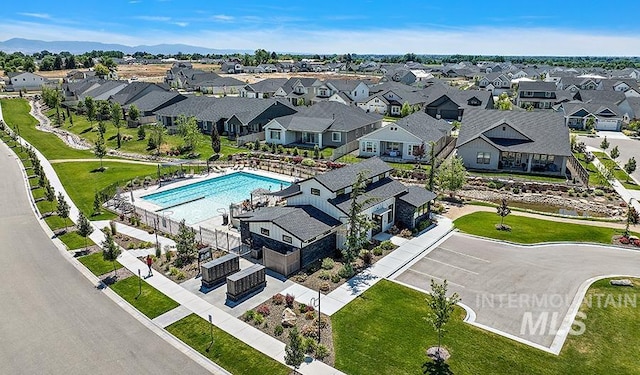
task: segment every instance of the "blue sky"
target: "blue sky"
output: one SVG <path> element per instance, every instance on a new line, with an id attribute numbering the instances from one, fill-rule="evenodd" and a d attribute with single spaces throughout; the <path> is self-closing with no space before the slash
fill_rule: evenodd
<path id="1" fill-rule="evenodd" d="M 620 55 L 631 56 L 640 54 L 640 23 L 633 22 L 640 9 L 638 0 L 616 0 L 614 6 L 607 6 L 611 2 L 590 0 L 580 1 L 566 0 L 530 2 L 514 1 L 428 1 L 406 2 L 353 0 L 349 1 L 270 1 L 150 0 L 72 1 L 31 0 L 14 7 L 4 7 L 0 34 L 0 41 L 15 37 L 46 40 L 81 40 L 132 45 L 170 43 L 181 43 L 213 48 L 254 50 L 260 48 L 282 52 L 403 54 L 407 52 L 437 54 L 566 55 Z"/>

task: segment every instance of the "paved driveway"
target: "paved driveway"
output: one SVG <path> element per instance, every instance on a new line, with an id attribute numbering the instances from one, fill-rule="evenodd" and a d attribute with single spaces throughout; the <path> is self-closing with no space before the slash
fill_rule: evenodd
<path id="1" fill-rule="evenodd" d="M 0 181 L 0 257 L 2 264 L 0 275 L 0 373 L 5 374 L 183 374 L 203 374 L 206 370 L 144 326 L 98 290 L 63 257 L 39 225 L 30 208 L 21 173 L 5 145 L 0 142 L 0 170 L 2 174 Z"/>
<path id="2" fill-rule="evenodd" d="M 638 167 L 632 175 L 637 181 L 640 181 L 640 140 L 636 140 L 629 138 L 618 132 L 598 132 L 599 136 L 593 138 L 579 135 L 578 140 L 583 142 L 588 146 L 594 147 L 600 149 L 600 144 L 606 135 L 610 145 L 609 149 L 606 151 L 610 151 L 613 147 L 618 146 L 621 155 L 617 159 L 618 163 L 622 166 L 632 157 L 635 157 L 638 164 Z"/>
<path id="3" fill-rule="evenodd" d="M 442 281 L 447 278 L 451 290 L 459 293 L 463 302 L 477 313 L 476 322 L 547 348 L 552 347 L 556 333 L 567 313 L 581 285 L 590 278 L 607 275 L 640 275 L 640 252 L 622 250 L 597 246 L 555 245 L 524 247 L 489 241 L 456 233 L 408 269 L 397 276 L 397 280 L 428 291 L 430 280 Z"/>

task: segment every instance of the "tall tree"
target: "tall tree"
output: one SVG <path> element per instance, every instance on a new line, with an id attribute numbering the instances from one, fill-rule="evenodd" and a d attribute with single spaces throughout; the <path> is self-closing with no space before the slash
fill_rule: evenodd
<path id="1" fill-rule="evenodd" d="M 512 103 L 507 93 L 503 93 L 499 95 L 498 99 L 495 104 L 495 108 L 501 110 L 511 110 L 512 108 Z"/>
<path id="2" fill-rule="evenodd" d="M 605 151 L 609 148 L 610 144 L 606 137 L 606 135 L 600 144 L 600 148 L 604 151 Z"/>
<path id="3" fill-rule="evenodd" d="M 65 233 L 67 229 L 67 219 L 69 216 L 70 211 L 70 207 L 68 203 L 66 201 L 62 193 L 59 193 L 57 199 L 57 210 L 58 216 L 62 218 L 64 221 L 65 229 Z"/>
<path id="4" fill-rule="evenodd" d="M 179 225 L 178 232 L 175 240 L 177 256 L 176 260 L 178 263 L 178 265 L 184 265 L 188 264 L 195 258 L 197 251 L 197 245 L 195 237 L 195 232 L 191 227 L 187 226 L 184 218 Z"/>
<path id="5" fill-rule="evenodd" d="M 138 108 L 135 104 L 132 104 L 129 109 L 128 114 L 130 120 L 133 121 L 137 121 L 139 117 L 140 113 L 140 112 Z"/>
<path id="6" fill-rule="evenodd" d="M 297 371 L 304 360 L 305 356 L 304 350 L 302 346 L 302 338 L 298 331 L 297 327 L 294 326 L 289 333 L 289 344 L 286 345 L 285 350 L 285 363 L 290 366 L 294 367 L 294 372 L 297 373 Z"/>
<path id="7" fill-rule="evenodd" d="M 510 208 L 508 206 L 507 201 L 504 197 L 501 201 L 501 203 L 497 208 L 497 213 L 501 218 L 500 229 L 502 230 L 506 229 L 504 225 L 504 218 L 510 214 L 511 212 Z"/>
<path id="8" fill-rule="evenodd" d="M 109 73 L 109 68 L 102 64 L 97 64 L 94 66 L 94 70 L 95 72 L 98 77 L 103 78 L 110 74 Z"/>
<path id="9" fill-rule="evenodd" d="M 104 170 L 103 165 L 103 159 L 106 155 L 107 154 L 107 150 L 106 145 L 104 140 L 104 136 L 102 132 L 98 132 L 98 138 L 95 143 L 94 146 L 94 150 L 93 148 L 94 153 L 100 160 L 100 170 L 102 171 Z"/>
<path id="10" fill-rule="evenodd" d="M 364 196 L 364 192 L 366 187 L 365 176 L 363 172 L 357 175 L 356 181 L 353 185 L 351 195 L 351 202 L 347 217 L 347 230 L 345 247 L 342 252 L 345 259 L 344 267 L 349 275 L 353 274 L 353 267 L 352 262 L 358 255 L 363 246 L 367 240 L 367 233 L 373 226 L 371 220 L 365 215 L 362 212 L 364 205 L 372 200 Z"/>
<path id="11" fill-rule="evenodd" d="M 217 155 L 219 155 L 221 148 L 221 142 L 220 137 L 216 124 L 213 124 L 211 134 L 211 144 L 213 152 Z"/>
<path id="12" fill-rule="evenodd" d="M 114 241 L 112 233 L 108 232 L 105 235 L 105 239 L 102 243 L 102 248 L 103 260 L 112 262 L 113 266 L 114 274 L 114 278 L 118 277 L 117 276 L 115 263 L 117 259 L 121 252 L 120 248 Z"/>
<path id="13" fill-rule="evenodd" d="M 613 160 L 617 159 L 620 155 L 620 153 L 618 147 L 619 146 L 614 146 L 611 150 L 610 152 L 610 156 Z"/>
<path id="14" fill-rule="evenodd" d="M 76 67 L 76 63 L 75 56 L 73 55 L 71 55 L 67 57 L 65 64 L 65 68 L 68 69 L 75 69 Z"/>
<path id="15" fill-rule="evenodd" d="M 194 151 L 200 138 L 200 132 L 198 127 L 196 118 L 192 116 L 187 117 L 184 115 L 180 115 L 176 121 L 178 133 L 182 136 L 184 141 L 184 145 L 183 149 L 188 152 Z"/>
<path id="16" fill-rule="evenodd" d="M 166 133 L 166 129 L 161 123 L 157 123 L 157 124 L 150 126 L 150 129 L 152 134 L 150 138 L 150 142 L 152 138 L 154 143 L 156 147 L 156 154 L 160 156 L 161 147 L 164 141 L 164 136 Z"/>
<path id="17" fill-rule="evenodd" d="M 436 331 L 438 336 L 438 354 L 440 354 L 442 339 L 445 331 L 445 327 L 449 320 L 456 304 L 461 300 L 457 293 L 453 293 L 451 296 L 447 296 L 448 283 L 445 279 L 442 284 L 438 284 L 432 278 L 431 283 L 431 291 L 430 296 L 427 300 L 427 304 L 430 310 L 427 319 Z"/>
<path id="18" fill-rule="evenodd" d="M 57 55 L 55 58 L 53 66 L 54 71 L 55 70 L 62 70 L 63 68 L 63 61 L 61 55 Z"/>
<path id="19" fill-rule="evenodd" d="M 628 175 L 627 177 L 627 181 L 625 182 L 629 182 L 629 175 L 631 175 L 636 169 L 636 162 L 635 157 L 631 157 L 627 162 L 624 167 L 624 168 Z"/>
<path id="20" fill-rule="evenodd" d="M 85 252 L 87 249 L 87 237 L 92 234 L 94 230 L 90 222 L 86 216 L 81 212 L 80 212 L 77 220 L 78 234 L 84 238 L 85 246 Z"/>
<path id="21" fill-rule="evenodd" d="M 439 189 L 450 191 L 450 196 L 453 197 L 456 191 L 462 188 L 466 182 L 466 170 L 464 166 L 462 158 L 458 157 L 453 157 L 441 164 L 437 173 L 437 178 Z"/>
<path id="22" fill-rule="evenodd" d="M 122 109 L 119 103 L 115 102 L 114 101 L 111 105 L 110 110 L 111 120 L 114 126 L 117 130 L 117 147 L 120 148 L 121 146 L 121 134 L 120 130 L 121 126 L 121 121 Z"/>

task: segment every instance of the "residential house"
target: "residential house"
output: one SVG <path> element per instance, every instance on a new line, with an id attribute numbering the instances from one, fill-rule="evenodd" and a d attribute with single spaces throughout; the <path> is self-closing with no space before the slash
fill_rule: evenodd
<path id="1" fill-rule="evenodd" d="M 619 112 L 617 106 L 595 102 L 583 102 L 573 101 L 562 104 L 562 113 L 564 113 L 565 123 L 569 128 L 582 129 L 586 127 L 588 119 L 593 118 L 595 130 L 620 131 L 623 123 L 623 117 Z"/>
<path id="2" fill-rule="evenodd" d="M 430 161 L 430 149 L 433 144 L 435 156 L 451 141 L 452 124 L 444 120 L 437 120 L 423 112 L 419 111 L 398 120 L 359 138 L 359 157 L 381 156 L 384 160 L 398 162 Z"/>
<path id="3" fill-rule="evenodd" d="M 140 114 L 137 124 L 146 124 L 155 122 L 157 120 L 156 116 L 156 112 L 164 108 L 186 99 L 187 97 L 174 91 L 164 91 L 154 90 L 127 102 L 122 107 L 126 114 L 134 104 L 138 109 Z"/>
<path id="4" fill-rule="evenodd" d="M 531 82 L 523 81 L 518 86 L 518 94 L 516 100 L 516 105 L 521 108 L 526 108 L 530 106 L 537 109 L 550 109 L 557 103 L 556 86 L 556 82 L 549 82 L 535 81 Z"/>
<path id="5" fill-rule="evenodd" d="M 427 98 L 419 88 L 408 86 L 395 82 L 386 82 L 381 84 L 370 86 L 370 95 L 356 105 L 367 112 L 399 117 L 401 113 L 402 106 L 405 102 L 415 110 L 422 109 Z"/>
<path id="6" fill-rule="evenodd" d="M 440 84 L 436 84 L 422 91 L 427 97 L 425 104 L 425 110 L 427 114 L 437 119 L 444 119 L 454 121 L 461 121 L 466 109 L 473 108 L 493 109 L 494 105 L 493 96 L 490 91 L 472 90 L 461 90 L 448 86 Z"/>
<path id="7" fill-rule="evenodd" d="M 149 93 L 154 91 L 165 92 L 169 91 L 168 85 L 164 84 L 157 84 L 145 82 L 131 82 L 121 90 L 115 94 L 111 96 L 108 100 L 111 102 L 116 102 L 122 106 L 124 106 L 136 100 Z"/>
<path id="8" fill-rule="evenodd" d="M 314 87 L 316 95 L 312 99 L 312 103 L 329 100 L 338 101 L 348 105 L 359 102 L 365 99 L 369 96 L 369 87 L 363 82 L 359 80 L 349 80 L 345 79 L 341 80 L 327 80 Z"/>
<path id="9" fill-rule="evenodd" d="M 482 90 L 490 91 L 495 95 L 499 95 L 510 90 L 511 88 L 511 79 L 506 75 L 502 73 L 489 73 L 484 76 L 478 81 L 478 87 Z"/>
<path id="10" fill-rule="evenodd" d="M 329 146 L 338 147 L 353 141 L 370 132 L 381 127 L 382 123 L 382 116 L 365 112 L 359 108 L 347 106 L 339 103 L 327 101 L 318 103 L 309 107 L 298 107 L 299 111 L 292 115 L 276 118 L 267 123 L 264 127 L 266 142 L 285 145 L 290 144 L 306 145 L 312 147 L 316 145 L 320 148 Z"/>
<path id="11" fill-rule="evenodd" d="M 261 99 L 273 97 L 275 94 L 275 92 L 287 82 L 287 78 L 268 78 L 254 83 L 248 84 L 241 88 L 239 92 L 241 97 L 253 98 L 257 98 Z"/>
<path id="12" fill-rule="evenodd" d="M 129 85 L 128 81 L 106 80 L 107 81 L 101 80 L 98 85 L 88 90 L 83 92 L 78 95 L 78 100 L 83 100 L 87 97 L 91 97 L 95 100 L 107 100 L 118 93 Z"/>
<path id="13" fill-rule="evenodd" d="M 515 111 L 481 110 L 474 109 L 466 111 L 460 130 L 457 142 L 457 155 L 462 157 L 465 167 L 469 169 L 486 170 L 513 170 L 527 172 L 539 172 L 564 176 L 566 171 L 567 158 L 572 156 L 569 138 L 569 131 L 561 114 L 551 111 Z"/>
<path id="14" fill-rule="evenodd" d="M 24 89 L 29 90 L 41 90 L 43 85 L 48 84 L 49 80 L 42 76 L 29 72 L 7 72 L 8 79 L 6 81 L 5 91 L 19 91 Z"/>
<path id="15" fill-rule="evenodd" d="M 361 162 L 330 171 L 296 183 L 289 189 L 285 207 L 266 207 L 239 215 L 241 239 L 253 247 L 263 249 L 263 264 L 269 268 L 286 275 L 291 274 L 319 259 L 333 255 L 336 250 L 344 247 L 346 240 L 347 215 L 352 202 L 353 187 L 361 173 L 366 181 L 365 193 L 357 199 L 362 202 L 361 214 L 372 221 L 373 227 L 367 233 L 368 239 L 381 232 L 389 230 L 394 225 L 405 228 L 414 228 L 428 216 L 428 204 L 435 198 L 435 194 L 421 187 L 414 186 L 408 187 L 390 177 L 393 168 L 378 158 L 374 157 Z"/>
<path id="16" fill-rule="evenodd" d="M 304 78 L 292 77 L 285 82 L 274 94 L 275 98 L 283 99 L 288 101 L 294 105 L 303 105 L 310 104 L 316 95 L 315 88 L 323 84 L 322 82 L 314 78 Z"/>
<path id="17" fill-rule="evenodd" d="M 297 111 L 284 101 L 272 99 L 258 99 L 227 97 L 217 98 L 202 96 L 193 96 L 156 111 L 157 120 L 171 131 L 175 131 L 177 117 L 182 115 L 195 117 L 201 130 L 206 133 L 210 132 L 213 126 L 217 126 L 219 132 L 230 137 L 260 132 L 263 126 L 275 118 L 292 114 Z"/>
<path id="18" fill-rule="evenodd" d="M 234 74 L 243 73 L 244 71 L 244 66 L 237 61 L 229 61 L 222 63 L 220 68 L 221 72 L 229 74 Z"/>

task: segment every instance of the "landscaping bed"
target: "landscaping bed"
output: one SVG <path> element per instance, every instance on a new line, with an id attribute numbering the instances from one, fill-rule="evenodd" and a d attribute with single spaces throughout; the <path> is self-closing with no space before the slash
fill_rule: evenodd
<path id="1" fill-rule="evenodd" d="M 289 331 L 296 326 L 303 339 L 303 346 L 308 354 L 332 366 L 334 362 L 333 334 L 330 317 L 320 314 L 320 343 L 323 347 L 319 353 L 317 340 L 318 330 L 318 315 L 314 308 L 297 302 L 292 295 L 276 294 L 255 309 L 248 310 L 240 319 L 252 324 L 260 330 L 286 344 L 289 343 Z M 283 313 L 287 308 L 297 316 L 289 315 L 290 319 L 286 325 L 283 321 Z"/>
<path id="2" fill-rule="evenodd" d="M 167 251 L 165 248 L 165 254 L 158 258 L 154 255 L 152 255 L 153 262 L 152 267 L 154 270 L 161 273 L 176 283 L 180 283 L 193 278 L 199 275 L 200 271 L 197 260 L 195 260 L 187 264 L 182 265 L 178 265 L 175 251 L 171 250 Z M 227 254 L 226 252 L 219 250 L 212 250 L 212 259 L 215 259 Z M 139 257 L 141 261 L 146 262 L 146 257 Z"/>

